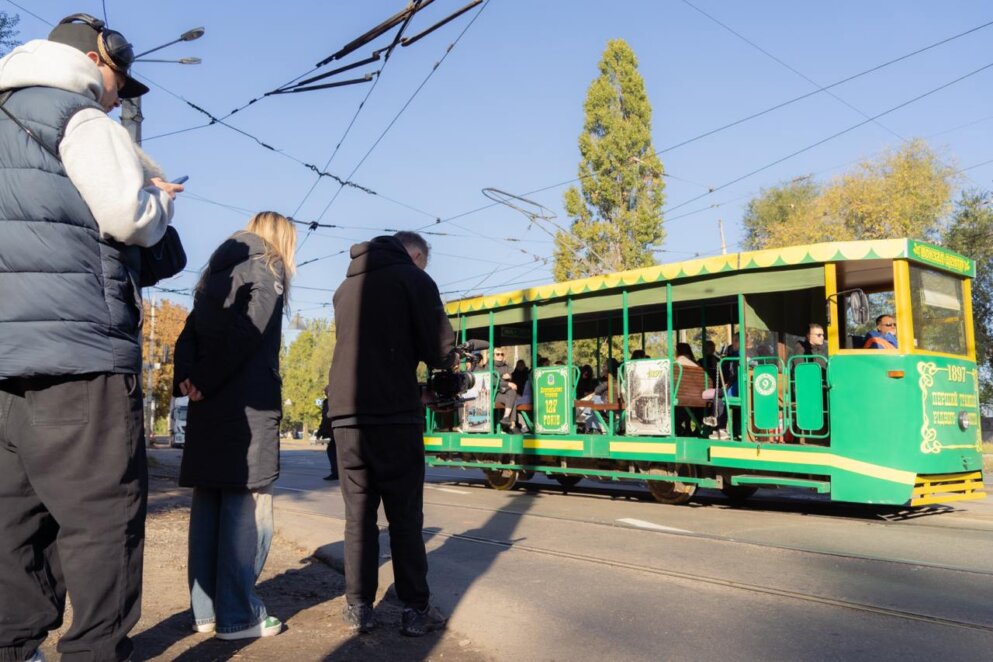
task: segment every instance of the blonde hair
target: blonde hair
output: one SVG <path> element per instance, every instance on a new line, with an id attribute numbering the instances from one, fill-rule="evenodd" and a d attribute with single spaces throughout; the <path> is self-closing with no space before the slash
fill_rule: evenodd
<path id="1" fill-rule="evenodd" d="M 276 274 L 275 264 L 277 260 L 282 262 L 283 274 L 284 299 L 289 300 L 290 281 L 295 273 L 295 253 L 297 239 L 295 225 L 281 214 L 271 211 L 264 211 L 256 214 L 250 219 L 244 231 L 255 234 L 263 239 L 265 244 L 265 251 L 264 258 L 267 266 L 272 273 Z"/>
<path id="2" fill-rule="evenodd" d="M 256 214 L 250 219 L 245 229 L 234 234 L 249 233 L 255 234 L 263 240 L 264 248 L 264 258 L 267 268 L 277 276 L 276 261 L 281 262 L 283 271 L 282 281 L 284 301 L 289 301 L 290 282 L 295 272 L 296 231 L 294 224 L 281 214 L 271 211 L 264 211 Z M 202 291 L 206 284 L 210 271 L 209 263 L 204 269 L 197 287 L 197 291 Z"/>

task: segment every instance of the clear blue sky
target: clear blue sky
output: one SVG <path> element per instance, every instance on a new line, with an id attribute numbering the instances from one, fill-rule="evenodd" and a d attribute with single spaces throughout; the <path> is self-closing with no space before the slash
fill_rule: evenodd
<path id="1" fill-rule="evenodd" d="M 311 70 L 317 62 L 403 7 L 403 0 L 244 2 L 37 0 L 0 1 L 0 9 L 20 15 L 20 40 L 42 37 L 59 18 L 75 11 L 104 15 L 142 51 L 201 24 L 208 31 L 200 41 L 172 46 L 150 57 L 202 57 L 201 66 L 144 63 L 134 69 L 154 90 L 144 99 L 146 149 L 163 164 L 169 176 L 190 175 L 174 221 L 187 246 L 192 270 L 201 268 L 214 247 L 246 222 L 250 211 L 267 209 L 349 228 L 318 230 L 303 243 L 298 262 L 335 254 L 388 228 L 416 229 L 487 205 L 480 189 L 494 187 L 527 196 L 564 217 L 561 183 L 576 177 L 583 101 L 607 40 L 623 37 L 635 50 L 653 109 L 653 142 L 657 151 L 818 88 L 788 66 L 823 86 L 993 20 L 993 6 L 988 1 L 844 0 L 832 3 L 693 1 L 490 0 L 409 48 L 398 48 L 328 170 L 348 176 L 472 19 L 480 15 L 351 178 L 380 196 L 347 188 L 328 206 L 339 186 L 325 177 L 309 195 L 317 177 L 293 159 L 324 167 L 370 84 L 265 98 L 227 120 L 282 152 L 267 151 L 245 136 L 220 125 L 154 138 L 209 121 L 177 96 L 220 116 Z M 661 155 L 668 178 L 666 262 L 719 251 L 718 219 L 724 219 L 729 249 L 737 249 L 743 205 L 761 189 L 809 173 L 822 182 L 906 138 L 925 137 L 947 162 L 963 169 L 962 186 L 993 189 L 993 67 L 715 193 L 706 192 L 858 123 L 871 117 L 993 62 L 993 25 L 854 81 L 815 96 Z M 496 206 L 429 229 L 458 236 L 428 236 L 435 250 L 430 271 L 448 299 L 466 292 L 499 292 L 551 280 L 550 266 L 534 259 L 552 255 L 551 239 L 514 210 Z M 300 267 L 293 307 L 307 317 L 330 317 L 329 300 L 347 265 L 347 253 Z M 413 34 L 464 5 L 469 0 L 437 0 L 415 18 L 406 34 Z M 197 276 L 188 273 L 164 285 L 187 289 Z M 386 44 L 385 37 L 357 51 L 346 63 Z"/>

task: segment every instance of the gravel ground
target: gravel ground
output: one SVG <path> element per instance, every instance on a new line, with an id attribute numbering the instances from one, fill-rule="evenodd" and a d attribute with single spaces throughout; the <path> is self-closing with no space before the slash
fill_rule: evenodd
<path id="1" fill-rule="evenodd" d="M 182 660 L 186 661 L 229 660 L 312 660 L 397 661 L 432 660 L 476 661 L 492 659 L 466 638 L 448 630 L 412 640 L 398 633 L 400 605 L 386 598 L 376 607 L 381 627 L 367 635 L 357 635 L 346 629 L 340 616 L 344 601 L 344 579 L 338 572 L 278 536 L 274 539 L 264 572 L 259 581 L 259 592 L 271 614 L 285 622 L 284 632 L 275 637 L 237 642 L 221 641 L 192 631 L 186 584 L 186 565 L 189 492 L 168 479 L 153 477 L 146 530 L 144 593 L 141 619 L 131 634 L 136 646 L 134 660 Z M 59 658 L 54 649 L 59 633 L 53 633 L 42 649 L 51 661 Z M 71 606 L 63 630 L 71 622 Z"/>

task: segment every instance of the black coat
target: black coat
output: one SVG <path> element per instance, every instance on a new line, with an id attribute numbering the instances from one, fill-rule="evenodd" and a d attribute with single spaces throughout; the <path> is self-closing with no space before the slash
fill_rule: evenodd
<path id="1" fill-rule="evenodd" d="M 387 235 L 351 247 L 351 261 L 345 279 L 334 294 L 336 343 L 329 375 L 330 393 L 330 414 L 333 427 L 386 424 L 423 424 L 424 414 L 416 373 L 418 363 L 422 361 L 432 368 L 451 367 L 455 362 L 453 329 L 445 313 L 436 284 L 427 274 L 415 265 L 399 240 Z"/>
<path id="2" fill-rule="evenodd" d="M 210 258 L 206 283 L 195 295 L 194 307 L 176 344 L 174 391 L 178 394 L 178 384 L 187 378 L 203 393 L 203 400 L 189 403 L 185 446 L 180 473 L 180 486 L 257 489 L 275 482 L 279 473 L 279 426 L 282 414 L 279 363 L 283 301 L 283 272 L 281 262 L 274 262 L 275 273 L 265 264 L 263 239 L 251 233 L 239 232 L 223 243 Z"/>

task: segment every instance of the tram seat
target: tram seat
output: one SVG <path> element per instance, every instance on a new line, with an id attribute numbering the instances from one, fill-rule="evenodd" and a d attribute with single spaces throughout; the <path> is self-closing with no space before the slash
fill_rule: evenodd
<path id="1" fill-rule="evenodd" d="M 713 393 L 713 385 L 708 383 L 706 371 L 702 367 L 694 366 L 682 366 L 682 375 L 679 382 L 679 386 L 676 396 L 678 406 L 699 408 L 708 406 L 712 404 L 712 398 L 704 398 L 704 390 Z"/>

